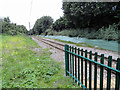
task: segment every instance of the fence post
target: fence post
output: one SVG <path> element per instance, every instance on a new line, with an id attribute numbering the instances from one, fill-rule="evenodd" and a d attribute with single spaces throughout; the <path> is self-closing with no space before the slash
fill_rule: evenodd
<path id="1" fill-rule="evenodd" d="M 87 60 L 85 58 L 85 87 L 87 87 Z M 87 59 L 87 50 L 85 50 L 85 56 Z"/>
<path id="2" fill-rule="evenodd" d="M 100 90 L 103 90 L 103 71 L 104 73 L 103 69 L 104 70 L 102 66 L 100 68 Z M 101 54 L 101 64 L 104 64 L 104 54 Z"/>
<path id="3" fill-rule="evenodd" d="M 120 73 L 117 72 L 116 75 L 116 81 L 115 86 L 115 90 L 119 90 L 120 86 Z M 117 59 L 116 69 L 119 70 L 120 70 L 120 58 Z"/>
<path id="4" fill-rule="evenodd" d="M 92 74 L 92 64 L 89 60 L 89 89 L 91 90 L 91 86 L 92 82 L 91 79 L 92 81 L 92 76 L 91 78 Z M 89 54 L 89 59 L 92 59 L 92 51 L 90 51 Z"/>
<path id="5" fill-rule="evenodd" d="M 107 71 L 107 90 L 110 90 L 111 82 L 111 70 L 109 68 Z M 112 56 L 109 56 L 108 59 L 108 66 L 111 67 L 112 63 Z"/>
<path id="6" fill-rule="evenodd" d="M 70 66 L 69 70 L 72 75 L 72 62 L 71 58 L 72 54 L 70 53 Z M 71 45 L 70 48 L 70 52 L 73 51 L 71 49 Z"/>
<path id="7" fill-rule="evenodd" d="M 80 57 L 78 57 L 78 79 L 80 82 Z M 80 48 L 78 48 L 78 55 L 80 55 Z M 79 82 L 78 85 L 80 85 Z"/>
<path id="8" fill-rule="evenodd" d="M 81 58 L 81 83 L 83 83 L 83 58 Z M 83 56 L 83 49 L 81 49 L 81 56 Z"/>
<path id="9" fill-rule="evenodd" d="M 97 88 L 97 64 L 94 64 L 94 89 L 96 90 Z M 95 60 L 97 63 L 97 52 L 95 52 L 94 62 Z"/>
<path id="10" fill-rule="evenodd" d="M 74 77 L 74 55 L 73 53 L 72 55 L 72 73 Z M 74 53 L 74 47 L 72 47 L 72 52 Z"/>
<path id="11" fill-rule="evenodd" d="M 75 78 L 77 78 L 77 56 L 75 55 Z M 77 49 L 75 46 L 75 52 L 76 54 Z M 77 82 L 76 79 L 75 82 Z"/>
<path id="12" fill-rule="evenodd" d="M 65 68 L 66 76 L 70 75 L 66 72 L 69 71 L 69 53 L 66 51 L 69 50 L 69 47 L 66 43 L 65 48 Z"/>

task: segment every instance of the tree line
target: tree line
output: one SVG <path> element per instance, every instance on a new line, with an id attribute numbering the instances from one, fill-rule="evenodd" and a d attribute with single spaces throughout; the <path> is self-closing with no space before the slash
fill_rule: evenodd
<path id="1" fill-rule="evenodd" d="M 120 28 L 120 3 L 118 2 L 87 2 L 63 2 L 62 8 L 63 10 L 64 15 L 58 19 L 53 23 L 53 19 L 49 16 L 44 16 L 37 20 L 33 28 L 30 32 L 31 34 L 35 34 L 39 35 L 47 30 L 47 29 L 51 29 L 50 26 L 54 30 L 58 32 L 63 30 L 66 29 L 78 29 L 89 28 L 94 28 L 96 31 L 104 26 L 105 27 L 109 27 L 109 25 L 111 25 L 115 23 L 118 28 Z M 88 29 L 90 30 L 92 29 Z M 88 31 L 90 32 L 92 31 Z"/>
<path id="2" fill-rule="evenodd" d="M 0 25 L 1 29 L 0 27 L 0 33 L 4 34 L 13 35 L 17 35 L 22 33 L 27 34 L 28 34 L 28 31 L 24 25 L 18 25 L 15 23 L 11 23 L 10 19 L 8 18 L 10 17 L 7 17 L 3 19 L 0 19 L 0 23 L 1 21 Z"/>
<path id="3" fill-rule="evenodd" d="M 37 20 L 34 26 L 29 32 L 29 34 L 33 34 L 38 35 L 42 34 L 43 35 L 60 35 L 75 36 L 84 37 L 92 39 L 101 39 L 114 40 L 118 40 L 120 41 L 118 34 L 120 30 L 120 3 L 118 2 L 64 2 L 63 1 L 62 8 L 64 15 L 58 19 L 54 22 L 53 23 L 53 19 L 49 16 L 44 16 Z"/>

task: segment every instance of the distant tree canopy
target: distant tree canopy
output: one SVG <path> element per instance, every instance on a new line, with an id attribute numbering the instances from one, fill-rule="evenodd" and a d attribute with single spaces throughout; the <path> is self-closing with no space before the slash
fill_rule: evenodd
<path id="1" fill-rule="evenodd" d="M 60 17 L 60 19 L 58 19 L 54 22 L 52 26 L 54 30 L 59 31 L 63 30 L 64 29 L 71 28 L 75 28 L 75 26 L 72 21 L 67 19 L 67 18 L 63 16 L 64 17 Z"/>
<path id="2" fill-rule="evenodd" d="M 99 29 L 99 27 L 111 24 L 115 22 L 118 22 L 118 19 L 116 19 L 113 17 L 117 15 L 117 10 L 119 6 L 119 3 L 117 2 L 111 3 L 113 2 L 64 2 L 63 4 L 63 8 L 64 16 L 69 20 L 73 21 L 74 24 L 76 28 L 92 27 L 96 27 L 96 25 Z"/>
<path id="3" fill-rule="evenodd" d="M 50 27 L 53 23 L 53 19 L 49 16 L 44 16 L 39 19 L 36 20 L 38 21 L 36 21 L 33 28 L 30 32 L 30 33 L 34 34 L 39 35 L 44 32 L 49 28 L 50 28 Z"/>
<path id="4" fill-rule="evenodd" d="M 16 25 L 15 23 L 11 23 L 10 19 L 9 18 L 8 16 L 6 19 L 5 17 L 2 23 L 1 22 L 0 24 L 2 24 L 2 32 L 0 33 L 3 33 L 11 35 L 16 35 L 20 33 L 24 33 L 27 34 L 28 32 L 25 26 L 21 25 Z"/>

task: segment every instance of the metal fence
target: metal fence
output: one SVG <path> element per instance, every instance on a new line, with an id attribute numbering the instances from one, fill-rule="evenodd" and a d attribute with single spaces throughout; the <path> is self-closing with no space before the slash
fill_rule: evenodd
<path id="1" fill-rule="evenodd" d="M 66 45 L 65 46 L 65 68 L 66 76 L 72 76 L 72 77 L 78 85 L 84 87 L 82 88 L 90 89 L 92 88 L 97 89 L 98 87 L 98 83 L 99 81 L 99 86 L 100 90 L 104 89 L 102 88 L 107 88 L 105 89 L 110 90 L 111 86 L 111 82 L 113 82 L 115 83 L 115 87 L 114 85 L 115 90 L 119 90 L 120 88 L 120 58 L 117 59 L 115 66 L 115 68 L 112 67 L 112 56 L 109 56 L 107 60 L 106 59 L 107 65 L 105 64 L 104 53 L 103 55 L 102 53 L 100 58 L 98 58 L 98 56 L 97 52 L 96 52 L 93 57 L 92 51 L 88 52 L 87 50 L 83 51 L 83 49 L 78 49 L 80 48 L 73 47 Z M 104 82 L 105 78 L 102 78 L 106 75 L 106 87 L 102 87 L 104 86 Z M 113 77 L 110 76 L 113 74 L 115 75 Z M 96 77 L 99 77 L 99 80 L 97 80 L 98 78 Z M 114 79 L 114 81 L 113 80 L 112 78 L 115 78 Z M 99 75 L 98 73 L 99 70 Z M 97 60 L 99 59 L 99 61 Z M 106 74 L 104 74 L 105 72 Z"/>

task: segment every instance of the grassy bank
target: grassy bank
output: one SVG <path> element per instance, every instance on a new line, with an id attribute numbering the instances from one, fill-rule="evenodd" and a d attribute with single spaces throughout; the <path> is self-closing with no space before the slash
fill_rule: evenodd
<path id="1" fill-rule="evenodd" d="M 13 88 L 17 87 L 18 88 L 73 88 L 78 87 L 74 85 L 76 85 L 71 78 L 67 77 L 64 76 L 64 70 L 61 66 L 61 63 L 57 62 L 56 62 L 50 58 L 50 54 L 51 54 L 47 49 L 43 49 L 40 47 L 32 40 L 27 36 L 3 36 L 2 41 L 2 87 L 5 88 Z"/>
<path id="2" fill-rule="evenodd" d="M 94 48 L 94 46 L 92 46 L 86 43 L 76 43 L 69 41 L 65 41 L 58 39 L 53 39 L 60 42 L 62 42 L 71 44 L 75 44 L 77 46 L 89 47 Z"/>
<path id="3" fill-rule="evenodd" d="M 119 33 L 117 32 L 119 31 L 117 27 L 117 25 L 113 24 L 114 25 L 109 25 L 109 27 L 103 27 L 98 30 L 93 29 L 95 28 L 89 29 L 90 28 L 78 29 L 66 29 L 59 32 L 53 31 L 55 30 L 49 30 L 51 29 L 46 30 L 46 32 L 41 35 L 59 35 L 63 36 L 78 37 L 92 39 L 98 39 L 111 40 L 120 41 L 120 38 L 118 36 Z"/>
<path id="4" fill-rule="evenodd" d="M 96 47 L 86 43 L 76 43 L 69 41 L 65 41 L 58 39 L 53 39 L 60 42 L 62 42 L 72 44 L 74 44 L 79 47 L 87 47 L 94 48 L 102 50 L 106 50 L 108 49 L 99 48 L 101 47 Z M 110 49 L 109 51 L 111 51 Z"/>

